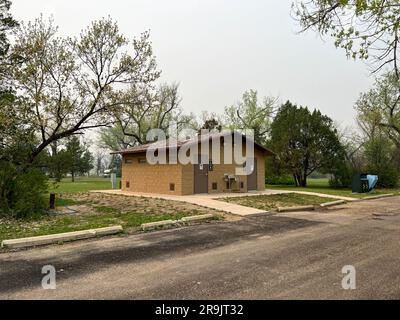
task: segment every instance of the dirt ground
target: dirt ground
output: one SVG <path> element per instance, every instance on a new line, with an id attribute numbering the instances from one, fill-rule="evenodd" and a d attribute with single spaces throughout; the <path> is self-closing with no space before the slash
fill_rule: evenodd
<path id="1" fill-rule="evenodd" d="M 123 213 L 128 212 L 133 212 L 142 213 L 150 215 L 165 214 L 187 213 L 188 215 L 217 214 L 222 214 L 222 212 L 208 208 L 188 203 L 172 201 L 161 199 L 142 197 L 137 197 L 118 195 L 112 195 L 97 193 L 77 193 L 73 194 L 65 194 L 63 197 L 76 203 L 75 205 L 69 207 L 79 207 L 83 212 L 85 207 L 90 210 L 100 211 L 110 209 L 111 208 Z"/>
<path id="2" fill-rule="evenodd" d="M 69 194 L 65 193 L 57 198 L 57 205 L 56 210 L 49 212 L 49 214 L 40 216 L 25 220 L 17 219 L 0 219 L 0 242 L 4 240 L 69 232 L 120 225 L 124 228 L 125 233 L 134 233 L 138 231 L 143 223 L 155 222 L 163 220 L 179 220 L 187 216 L 210 214 L 215 215 L 215 220 L 226 220 L 230 217 L 219 211 L 193 204 L 169 200 L 127 196 L 119 195 L 110 195 L 98 193 L 74 193 Z"/>
<path id="3" fill-rule="evenodd" d="M 253 196 L 235 197 L 219 199 L 226 202 L 238 204 L 243 206 L 255 208 L 268 211 L 276 209 L 279 207 L 289 207 L 305 205 L 317 205 L 335 200 L 334 198 L 318 197 L 320 196 L 298 194 L 294 193 L 289 193 L 285 194 L 281 194 L 263 195 Z"/>

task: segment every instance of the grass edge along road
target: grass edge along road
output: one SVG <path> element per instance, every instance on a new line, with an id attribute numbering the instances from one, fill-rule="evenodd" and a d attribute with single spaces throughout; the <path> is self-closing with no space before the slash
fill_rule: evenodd
<path id="1" fill-rule="evenodd" d="M 341 196 L 353 198 L 364 198 L 375 195 L 379 195 L 391 193 L 400 194 L 400 188 L 377 189 L 370 193 L 364 193 L 360 194 L 356 193 L 352 193 L 351 189 L 347 188 L 333 188 L 329 186 L 329 179 L 325 178 L 320 179 L 308 179 L 307 187 L 297 187 L 293 185 L 266 185 L 266 189 L 278 190 L 289 191 L 302 191 L 319 193 L 328 195 L 337 196 Z"/>

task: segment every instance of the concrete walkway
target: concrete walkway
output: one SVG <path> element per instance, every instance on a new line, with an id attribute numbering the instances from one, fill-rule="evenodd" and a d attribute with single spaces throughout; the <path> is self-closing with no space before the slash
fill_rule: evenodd
<path id="1" fill-rule="evenodd" d="M 94 193 L 112 194 L 117 195 L 132 196 L 154 198 L 175 201 L 185 202 L 209 208 L 233 214 L 241 216 L 245 216 L 257 214 L 266 213 L 266 211 L 253 208 L 225 202 L 221 201 L 215 200 L 216 197 L 211 195 L 199 195 L 181 196 L 158 194 L 140 193 L 134 192 L 130 192 L 119 190 L 101 190 L 99 191 L 91 191 Z M 228 197 L 229 193 L 223 196 Z M 242 197 L 247 194 L 241 194 Z M 251 195 L 257 195 L 256 193 Z"/>

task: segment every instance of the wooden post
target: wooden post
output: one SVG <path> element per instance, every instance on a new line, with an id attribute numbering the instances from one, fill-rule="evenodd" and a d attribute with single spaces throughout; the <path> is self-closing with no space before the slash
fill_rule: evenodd
<path id="1" fill-rule="evenodd" d="M 56 197 L 55 193 L 50 193 L 50 209 L 53 210 L 55 209 L 55 197 Z"/>

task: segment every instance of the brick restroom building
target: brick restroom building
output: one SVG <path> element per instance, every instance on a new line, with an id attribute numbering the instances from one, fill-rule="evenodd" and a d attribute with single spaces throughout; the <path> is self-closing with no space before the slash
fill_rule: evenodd
<path id="1" fill-rule="evenodd" d="M 172 147 L 165 141 L 166 146 L 160 147 L 157 142 L 122 150 L 112 154 L 122 154 L 122 174 L 121 183 L 123 191 L 179 195 L 208 194 L 215 193 L 261 191 L 265 189 L 265 157 L 272 156 L 273 152 L 241 134 L 236 132 L 228 133 L 213 133 L 182 141 L 177 141 Z M 249 175 L 237 174 L 237 170 L 245 168 L 247 163 L 237 164 L 233 161 L 225 162 L 225 152 L 233 158 L 233 150 L 241 139 L 242 155 L 246 154 L 248 144 L 253 144 L 253 157 L 254 161 L 250 161 L 251 165 L 246 166 L 250 169 Z M 158 156 L 157 152 L 165 154 L 166 163 L 151 164 L 147 156 L 149 150 L 153 150 L 153 154 Z M 182 152 L 182 148 L 186 151 L 185 155 L 193 160 L 188 164 L 184 164 L 179 161 L 175 164 L 170 161 L 177 153 Z M 219 156 L 214 156 L 215 150 L 219 148 Z"/>

